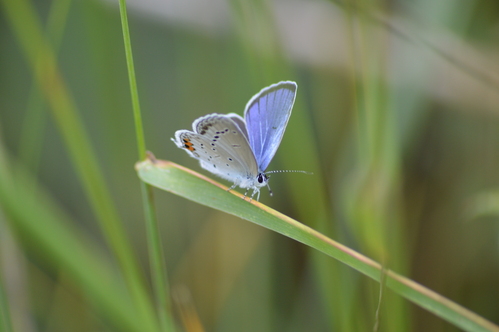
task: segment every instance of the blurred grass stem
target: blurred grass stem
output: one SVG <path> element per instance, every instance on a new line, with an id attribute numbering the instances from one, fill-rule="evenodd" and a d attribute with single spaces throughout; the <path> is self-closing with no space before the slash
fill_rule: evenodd
<path id="1" fill-rule="evenodd" d="M 279 32 L 273 20 L 272 7 L 269 2 L 260 0 L 253 2 L 237 0 L 231 0 L 230 4 L 237 22 L 238 36 L 248 63 L 248 68 L 253 68 L 252 75 L 259 86 L 295 76 L 289 65 L 285 60 L 285 52 L 282 43 L 279 39 Z M 292 136 L 301 138 L 290 145 L 281 144 L 279 158 L 286 163 L 295 160 L 295 151 L 300 151 L 302 158 L 308 161 L 308 165 L 314 169 L 314 176 L 306 180 L 310 192 L 303 191 L 303 184 L 294 180 L 291 184 L 289 194 L 300 214 L 309 217 L 309 222 L 317 229 L 330 236 L 334 236 L 336 232 L 328 207 L 328 203 L 325 199 L 327 190 L 321 180 L 318 151 L 313 148 L 316 144 L 313 138 L 313 132 L 309 117 L 304 112 L 294 111 L 294 122 L 300 124 L 288 129 L 288 137 Z M 310 251 L 309 254 L 313 263 L 314 272 L 319 286 L 321 299 L 327 313 L 328 323 L 331 329 L 338 330 L 348 330 L 348 322 L 352 320 L 346 316 L 345 307 L 336 303 L 345 303 L 344 299 L 350 296 L 340 286 L 337 281 L 342 279 L 344 270 L 338 265 L 315 251 Z M 294 109 L 303 109 L 303 102 L 297 101 Z M 250 45 L 258 44 L 258 50 Z M 343 278 L 346 283 L 350 282 L 347 278 Z"/>
<path id="2" fill-rule="evenodd" d="M 41 92 L 36 83 L 34 76 L 31 83 L 31 88 L 27 100 L 27 108 L 22 127 L 18 146 L 20 159 L 28 165 L 32 171 L 36 173 L 40 157 L 43 141 L 44 131 L 46 124 L 47 116 L 45 108 L 46 105 Z M 51 3 L 47 20 L 46 35 L 50 39 L 54 53 L 58 53 L 63 35 L 66 26 L 68 14 L 72 0 L 56 0 Z"/>
<path id="3" fill-rule="evenodd" d="M 1 265 L 0 266 L 0 332 L 11 332 L 13 331 L 12 326 L 9 308 L 9 302 L 7 298 L 7 295 L 5 290 L 2 276 L 2 272 Z"/>
<path id="4" fill-rule="evenodd" d="M 2 0 L 4 11 L 32 70 L 39 86 L 48 102 L 56 123 L 66 144 L 71 160 L 75 168 L 85 192 L 107 240 L 118 260 L 137 311 L 137 319 L 140 320 L 145 330 L 152 331 L 158 330 L 157 323 L 154 317 L 151 302 L 145 288 L 145 283 L 115 207 L 105 183 L 105 179 L 99 167 L 88 136 L 84 128 L 75 104 L 58 69 L 53 51 L 43 35 L 41 25 L 32 4 L 27 0 Z"/>
<path id="5" fill-rule="evenodd" d="M 98 315 L 120 331 L 141 331 L 145 321 L 137 314 L 137 310 L 126 289 L 126 285 L 122 281 L 122 277 L 110 260 L 107 253 L 70 217 L 64 212 L 49 192 L 44 189 L 21 163 L 17 163 L 6 151 L 4 146 L 0 143 L 0 200 L 5 218 L 17 242 L 24 247 L 35 247 L 27 254 L 43 256 L 42 266 L 72 277 L 75 286 L 85 293 L 86 299 Z"/>
<path id="6" fill-rule="evenodd" d="M 144 182 L 140 181 L 142 200 L 144 208 L 146 228 L 147 232 L 149 257 L 154 290 L 154 294 L 162 331 L 174 331 L 171 315 L 171 307 L 169 299 L 169 285 L 164 256 L 163 253 L 160 234 L 154 206 L 153 188 Z M 125 0 L 119 1 L 125 51 L 129 80 L 137 142 L 139 158 L 143 160 L 146 156 L 146 150 L 139 98 L 134 67 L 132 49 Z"/>
<path id="7" fill-rule="evenodd" d="M 352 138 L 356 144 L 356 166 L 352 174 L 351 186 L 344 191 L 352 193 L 349 197 L 350 212 L 349 225 L 361 244 L 363 251 L 382 263 L 383 270 L 389 266 L 400 272 L 405 272 L 398 253 L 404 252 L 400 245 L 402 235 L 394 225 L 401 221 L 396 208 L 391 203 L 399 190 L 398 185 L 399 151 L 393 142 L 395 127 L 391 119 L 387 93 L 384 87 L 386 69 L 384 65 L 381 45 L 387 33 L 379 28 L 369 19 L 368 12 L 375 11 L 380 3 L 350 0 L 347 6 L 350 56 L 352 60 L 352 72 L 355 113 L 355 130 Z M 373 297 L 367 306 L 369 312 L 375 312 L 375 329 L 381 326 L 388 331 L 408 330 L 408 320 L 399 318 L 408 316 L 400 313 L 406 310 L 404 303 L 399 297 L 385 297 L 383 307 L 381 302 L 383 290 L 383 284 L 371 286 L 380 288 L 380 297 L 377 302 Z M 354 12 L 359 3 L 366 8 L 371 7 L 370 11 Z M 382 314 L 384 308 L 391 308 L 392 318 Z"/>

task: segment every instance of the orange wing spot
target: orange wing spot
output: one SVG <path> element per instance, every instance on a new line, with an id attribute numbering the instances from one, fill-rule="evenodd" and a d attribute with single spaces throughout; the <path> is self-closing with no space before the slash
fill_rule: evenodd
<path id="1" fill-rule="evenodd" d="M 195 148 L 193 146 L 192 141 L 191 143 L 188 139 L 184 139 L 183 138 L 184 144 L 185 142 L 184 147 L 187 149 L 192 152 L 193 151 L 195 151 Z"/>

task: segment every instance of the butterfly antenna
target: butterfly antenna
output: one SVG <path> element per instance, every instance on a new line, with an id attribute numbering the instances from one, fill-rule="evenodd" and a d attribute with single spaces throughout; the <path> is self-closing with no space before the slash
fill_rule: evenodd
<path id="1" fill-rule="evenodd" d="M 275 173 L 302 173 L 310 175 L 311 175 L 314 173 L 301 170 L 275 170 L 267 172 L 263 173 L 266 175 Z M 273 196 L 273 193 L 270 187 L 268 182 L 267 181 L 266 185 L 268 188 L 270 196 Z M 270 175 L 266 178 L 270 178 Z"/>
<path id="2" fill-rule="evenodd" d="M 265 174 L 282 173 L 301 173 L 309 175 L 313 175 L 313 173 L 311 172 L 306 171 L 302 170 L 275 170 L 271 171 L 265 172 Z"/>

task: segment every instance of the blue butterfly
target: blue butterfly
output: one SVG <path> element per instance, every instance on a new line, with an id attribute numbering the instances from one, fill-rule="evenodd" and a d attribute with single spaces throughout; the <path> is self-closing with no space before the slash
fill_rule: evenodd
<path id="1" fill-rule="evenodd" d="M 260 187 L 267 186 L 272 194 L 268 185 L 269 172 L 265 172 L 280 144 L 290 117 L 296 94 L 297 84 L 291 81 L 283 81 L 265 88 L 250 99 L 246 106 L 244 113 L 244 118 L 235 113 L 223 114 L 214 113 L 196 119 L 193 123 L 193 131 L 183 130 L 176 131 L 174 141 L 178 147 L 183 149 L 191 156 L 199 160 L 201 167 L 233 183 L 229 190 L 233 189 L 237 186 L 246 189 L 245 198 L 248 190 L 253 189 L 252 198 L 257 192 L 259 200 Z"/>

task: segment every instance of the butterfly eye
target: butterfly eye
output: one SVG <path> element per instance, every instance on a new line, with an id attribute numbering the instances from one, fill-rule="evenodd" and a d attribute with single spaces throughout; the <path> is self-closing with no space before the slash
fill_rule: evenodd
<path id="1" fill-rule="evenodd" d="M 260 183 L 263 183 L 265 180 L 265 175 L 261 173 L 258 175 L 257 181 Z"/>

